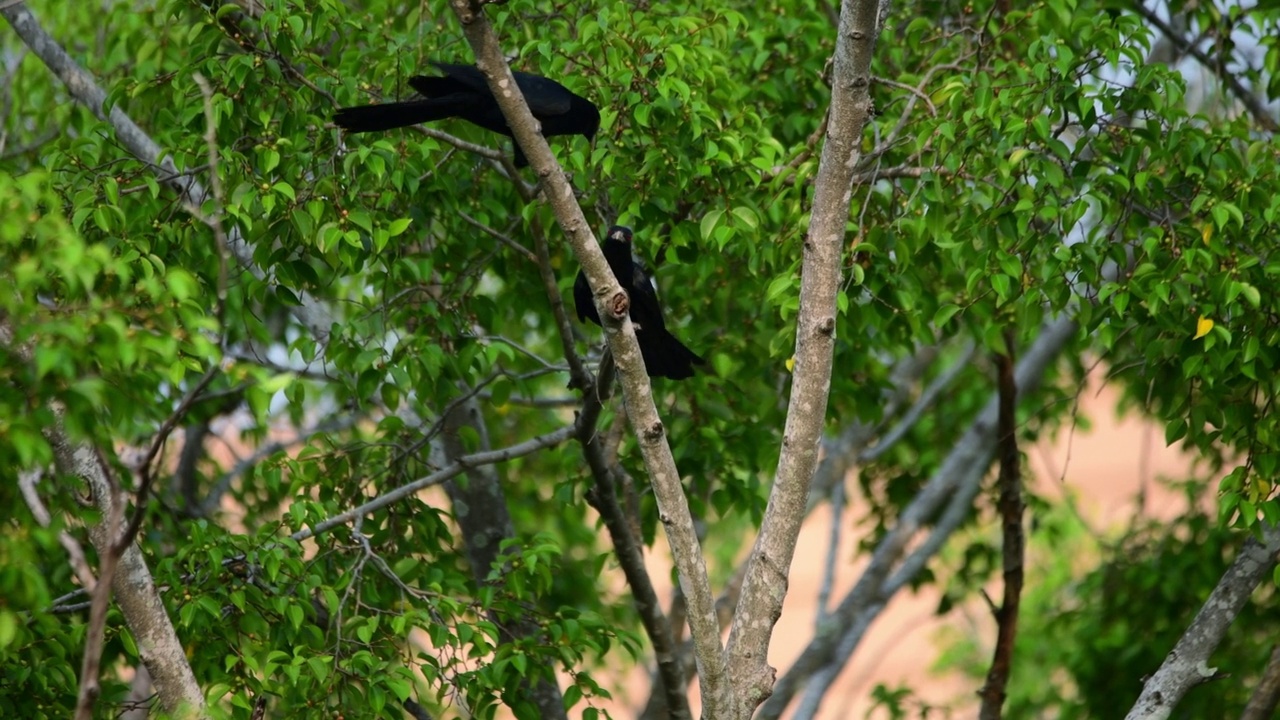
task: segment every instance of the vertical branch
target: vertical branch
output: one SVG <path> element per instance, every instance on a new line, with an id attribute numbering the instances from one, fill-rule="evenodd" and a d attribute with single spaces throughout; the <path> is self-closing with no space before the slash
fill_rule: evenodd
<path id="1" fill-rule="evenodd" d="M 666 617 L 645 565 L 641 549 L 618 500 L 614 473 L 607 460 L 602 439 L 596 429 L 598 417 L 614 381 L 614 372 L 611 353 L 606 352 L 601 364 L 596 387 L 586 389 L 587 397 L 579 423 L 578 440 L 581 444 L 595 483 L 586 498 L 600 514 L 610 535 L 620 565 L 626 578 L 639 616 L 654 649 L 657 672 L 650 702 L 662 706 L 662 716 L 676 720 L 691 719 L 679 649 L 676 645 L 671 624 Z"/>
<path id="2" fill-rule="evenodd" d="M 1016 436 L 1016 408 L 1017 390 L 1014 375 L 1014 339 L 1012 331 L 1005 331 L 1006 354 L 997 355 L 999 408 L 998 412 L 999 496 L 998 505 L 1002 526 L 1002 545 L 1004 589 L 1002 603 L 996 614 L 998 631 L 992 664 L 985 684 L 980 693 L 982 700 L 979 716 L 981 720 L 1000 720 L 1011 670 L 1023 579 L 1024 539 L 1022 521 L 1024 506 L 1021 494 L 1020 456 Z"/>
<path id="3" fill-rule="evenodd" d="M 846 0 L 842 4 L 836 44 L 829 121 L 815 184 L 813 212 L 804 245 L 793 382 L 777 471 L 760 533 L 750 555 L 741 599 L 729 638 L 728 651 L 732 682 L 739 695 L 733 716 L 747 718 L 772 691 L 776 672 L 767 665 L 767 648 L 786 593 L 788 574 L 808 496 L 809 485 L 817 466 L 819 445 L 826 416 L 833 359 L 842 246 L 851 205 L 853 173 L 861 154 L 860 139 L 873 111 L 870 93 L 870 67 L 878 33 L 878 0 Z"/>
<path id="4" fill-rule="evenodd" d="M 99 562 L 98 581 L 93 588 L 78 690 L 74 720 L 92 720 L 94 705 L 101 692 L 100 679 L 100 666 L 105 636 L 106 615 L 110 602 L 113 582 L 118 560 L 125 546 L 115 542 L 108 542 L 99 546 Z M 102 476 L 107 480 L 105 497 L 98 497 L 96 491 L 94 500 L 98 507 L 107 506 L 104 519 L 105 535 L 110 541 L 119 536 L 123 517 L 123 501 L 118 495 L 119 487 L 114 475 L 100 453 L 95 453 Z"/>

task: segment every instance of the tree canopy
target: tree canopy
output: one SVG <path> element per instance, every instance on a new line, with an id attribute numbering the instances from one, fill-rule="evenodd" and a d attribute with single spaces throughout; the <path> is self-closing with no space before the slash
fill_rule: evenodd
<path id="1" fill-rule="evenodd" d="M 812 713 L 867 625 L 895 592 L 932 581 L 931 560 L 961 527 L 1005 517 L 986 485 L 1016 475 L 1018 447 L 1072 422 L 1073 401 L 1091 367 L 1125 390 L 1127 400 L 1210 466 L 1193 492 L 1216 497 L 1216 517 L 1190 519 L 1198 594 L 1168 603 L 1173 643 L 1229 564 L 1253 551 L 1263 560 L 1242 595 L 1270 576 L 1280 535 L 1280 10 L 1240 3 L 512 0 L 494 4 L 242 0 L 103 3 L 92 14 L 45 3 L 0 3 L 0 497 L 14 510 L 0 528 L 0 712 L 17 717 L 62 716 L 79 709 L 106 718 L 140 703 L 158 716 L 595 717 L 621 662 L 654 669 L 646 717 L 686 716 L 685 683 L 698 681 L 716 718 Z M 549 158 L 523 143 L 524 123 L 511 141 L 459 121 L 345 136 L 330 122 L 337 108 L 410 97 L 409 77 L 430 73 L 430 61 L 479 63 L 496 79 L 506 67 L 554 78 L 601 110 L 595 141 L 557 136 Z M 864 505 L 858 532 L 872 565 L 793 668 L 779 668 L 775 686 L 763 662 L 792 555 L 795 525 L 849 487 Z M 578 324 L 567 301 L 581 265 L 601 295 L 603 262 L 589 240 L 618 223 L 634 229 L 636 251 L 653 272 L 669 327 L 709 364 L 696 378 L 651 384 L 639 369 L 629 323 Z M 1072 638 L 1080 654 L 1029 658 L 1034 634 L 1063 608 L 1041 607 L 1033 585 L 1014 658 L 1009 708 L 1129 707 L 1171 647 L 1156 646 L 1131 678 L 1099 678 L 1088 652 L 1105 653 Z M 1105 620 L 1168 569 L 1151 553 L 1086 583 L 1118 591 L 1070 615 L 1075 634 L 1116 632 Z M 643 570 L 642 553 L 663 533 L 673 539 L 680 591 L 658 598 Z M 1078 694 L 1034 695 L 1018 665 L 1077 669 Z M 1250 643 L 1222 707 L 1239 714 L 1268 649 Z M 1062 520 L 1032 498 L 1028 534 Z M 996 543 L 969 592 L 1000 571 Z M 533 169 L 516 170 L 511 143 L 521 142 Z M 114 595 L 94 590 L 97 577 L 114 577 Z M 1150 550 L 1158 527 L 1129 540 Z"/>

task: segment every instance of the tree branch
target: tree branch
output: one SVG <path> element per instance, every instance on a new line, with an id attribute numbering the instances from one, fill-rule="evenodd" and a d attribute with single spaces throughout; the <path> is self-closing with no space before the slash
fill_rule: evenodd
<path id="1" fill-rule="evenodd" d="M 980 720 L 1001 720 L 1008 681 L 1011 673 L 1023 577 L 1024 541 L 1022 522 L 1024 507 L 1021 494 L 1020 456 L 1016 436 L 1016 406 L 1017 394 L 1013 366 L 1014 340 L 1012 332 L 1007 330 L 1005 335 L 1006 353 L 996 356 L 998 372 L 998 444 L 1000 459 L 998 508 L 1002 519 L 1002 546 L 1004 587 L 1002 603 L 997 613 L 998 633 L 991 667 L 985 684 L 980 693 L 982 700 L 979 715 Z"/>
<path id="2" fill-rule="evenodd" d="M 1162 665 L 1145 683 L 1139 698 L 1126 716 L 1126 720 L 1164 720 L 1170 717 L 1173 709 L 1191 688 L 1213 677 L 1216 671 L 1208 665 L 1209 658 L 1260 581 L 1271 573 L 1280 552 L 1280 528 L 1269 526 L 1264 528 L 1261 541 L 1252 536 L 1248 537 L 1235 561 L 1225 573 L 1186 631 L 1173 648 Z"/>
<path id="3" fill-rule="evenodd" d="M 851 204 L 851 184 L 859 156 L 863 130 L 873 112 L 870 90 L 870 68 L 878 32 L 878 3 L 874 0 L 846 0 L 842 4 L 835 51 L 833 83 L 828 129 L 816 178 L 813 210 L 803 253 L 794 374 L 779 463 L 760 532 L 749 557 L 745 583 L 728 642 L 729 665 L 738 694 L 733 716 L 747 719 L 772 691 L 776 672 L 767 665 L 767 649 L 785 597 L 788 574 L 808 496 L 809 485 L 815 471 L 829 395 L 835 335 L 841 252 Z"/>
<path id="4" fill-rule="evenodd" d="M 481 4 L 465 0 L 450 0 L 475 55 L 476 60 L 516 139 L 538 176 L 541 185 L 597 299 L 606 336 L 621 376 L 626 413 L 638 438 L 642 456 L 650 474 L 660 514 L 678 572 L 680 583 L 690 605 L 689 622 L 693 631 L 705 713 L 712 716 L 729 707 L 732 689 L 725 677 L 725 662 L 706 568 L 676 465 L 657 411 L 628 313 L 627 296 L 610 270 L 566 178 L 541 134 L 521 93 L 513 91 L 515 82 Z"/>
<path id="5" fill-rule="evenodd" d="M 97 527 L 101 530 L 98 534 L 106 542 L 95 542 L 99 557 L 98 582 L 92 590 L 74 720 L 92 720 L 94 706 L 101 691 L 100 681 L 101 657 L 105 640 L 106 615 L 109 607 L 116 568 L 124 547 L 117 543 L 124 514 L 123 500 L 119 496 L 119 486 L 101 454 L 94 452 L 99 471 L 106 482 L 105 491 L 100 492 L 95 488 L 93 493 L 95 502 L 105 518 Z"/>
<path id="6" fill-rule="evenodd" d="M 1280 704 L 1280 645 L 1276 645 L 1273 649 L 1268 662 L 1241 716 L 1241 720 L 1268 720 L 1275 717 L 1275 712 Z"/>
<path id="7" fill-rule="evenodd" d="M 578 427 L 574 424 L 514 445 L 496 450 L 483 451 L 460 457 L 444 468 L 385 493 L 364 504 L 329 518 L 309 528 L 304 528 L 289 536 L 296 541 L 315 537 L 370 513 L 396 503 L 427 487 L 440 484 L 472 468 L 502 462 L 527 455 L 540 450 L 557 445 L 573 437 Z"/>
<path id="8" fill-rule="evenodd" d="M 651 701 L 659 701 L 663 709 L 661 715 L 676 720 L 689 720 L 691 716 L 687 698 L 685 678 L 672 630 L 647 570 L 640 546 L 618 501 L 614 474 L 607 460 L 602 439 L 596 429 L 599 414 L 614 382 L 612 355 L 606 350 L 595 387 L 586 389 L 578 440 L 582 447 L 594 480 L 594 488 L 587 493 L 588 502 L 600 513 L 614 545 L 616 555 L 631 590 L 636 609 L 653 647 L 658 672 Z"/>

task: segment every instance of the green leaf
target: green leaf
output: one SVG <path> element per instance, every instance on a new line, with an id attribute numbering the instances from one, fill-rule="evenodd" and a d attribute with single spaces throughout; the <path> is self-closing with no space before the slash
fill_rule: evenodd
<path id="1" fill-rule="evenodd" d="M 713 232 L 719 224 L 724 213 L 723 209 L 714 209 L 705 214 L 702 219 L 700 225 L 700 232 L 703 240 L 710 240 Z"/>

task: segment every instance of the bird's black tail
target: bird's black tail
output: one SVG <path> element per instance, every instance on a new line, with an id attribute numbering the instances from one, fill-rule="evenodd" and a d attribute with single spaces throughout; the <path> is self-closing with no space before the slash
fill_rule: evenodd
<path id="1" fill-rule="evenodd" d="M 398 102 L 342 108 L 338 110 L 334 117 L 334 122 L 349 133 L 356 133 L 382 131 L 433 121 L 455 116 L 459 109 L 458 102 L 451 98 Z"/>
<path id="2" fill-rule="evenodd" d="M 640 338 L 640 347 L 647 372 L 650 377 L 664 377 L 675 380 L 687 379 L 694 376 L 693 365 L 702 365 L 706 362 L 667 331 L 661 329 L 654 338 Z"/>

